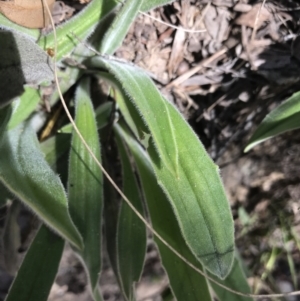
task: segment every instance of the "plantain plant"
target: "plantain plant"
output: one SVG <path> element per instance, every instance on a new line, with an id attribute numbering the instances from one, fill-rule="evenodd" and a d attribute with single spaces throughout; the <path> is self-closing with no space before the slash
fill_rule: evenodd
<path id="1" fill-rule="evenodd" d="M 140 11 L 144 12 L 172 1 L 164 0 L 129 0 L 122 3 L 111 0 L 92 0 L 80 13 L 56 28 L 57 39 L 53 32 L 46 35 L 40 34 L 38 30 L 21 27 L 0 16 L 0 57 L 2 86 L 0 100 L 0 192 L 0 204 L 5 205 L 7 201 L 22 202 L 40 218 L 41 225 L 16 275 L 6 300 L 46 300 L 56 275 L 64 244 L 68 242 L 82 261 L 88 276 L 90 292 L 94 300 L 103 300 L 98 283 L 101 264 L 102 240 L 106 240 L 110 261 L 125 300 L 135 300 L 134 284 L 139 281 L 143 268 L 146 250 L 147 227 L 151 229 L 168 279 L 172 295 L 178 301 L 212 300 L 212 290 L 221 301 L 248 300 L 252 298 L 239 296 L 220 287 L 217 282 L 242 293 L 251 293 L 235 250 L 233 220 L 217 166 L 212 162 L 198 138 L 174 106 L 164 98 L 146 72 L 134 65 L 119 60 L 111 56 L 121 44 L 128 30 Z M 63 67 L 58 74 L 60 89 L 64 92 L 75 91 L 73 100 L 75 124 L 94 156 L 88 150 L 71 124 L 66 124 L 56 133 L 42 142 L 38 140 L 31 121 L 31 115 L 36 109 L 40 99 L 40 92 L 34 86 L 45 87 L 54 80 L 53 69 Z M 102 159 L 107 170 L 114 170 L 120 166 L 118 181 L 122 187 L 123 192 L 135 209 L 135 213 L 126 201 L 121 201 L 105 178 L 95 161 Z M 100 79 L 108 84 L 109 98 L 95 99 L 91 83 Z M 120 164 L 110 158 L 106 149 L 116 148 Z M 80 41 L 86 41 L 98 51 L 96 55 Z M 50 98 L 51 105 L 59 98 L 57 89 Z M 7 249 L 12 242 L 8 238 L 3 245 Z M 52 58 L 54 48 L 56 61 L 54 66 Z M 94 109 L 94 103 L 103 103 Z M 102 237 L 103 223 L 106 235 Z M 62 159 L 68 153 L 69 159 Z M 6 232 L 13 228 L 6 226 Z M 61 178 L 56 174 L 60 170 Z"/>

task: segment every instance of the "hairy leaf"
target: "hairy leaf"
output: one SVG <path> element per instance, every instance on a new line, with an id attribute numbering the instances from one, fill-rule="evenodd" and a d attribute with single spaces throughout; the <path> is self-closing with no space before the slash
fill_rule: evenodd
<path id="1" fill-rule="evenodd" d="M 113 22 L 110 26 L 101 42 L 100 49 L 101 54 L 113 54 L 122 43 L 131 25 L 135 19 L 138 13 L 140 7 L 142 3 L 142 0 L 129 0 L 124 3 L 122 8 L 118 11 L 115 18 Z"/>
<path id="2" fill-rule="evenodd" d="M 22 94 L 24 90 L 23 87 L 24 83 L 38 84 L 43 81 L 50 80 L 54 78 L 48 55 L 30 39 L 23 35 L 8 31 L 0 31 L 0 42 L 1 46 L 0 51 L 0 87 L 1 93 L 0 107 L 4 105 L 16 97 Z"/>
<path id="3" fill-rule="evenodd" d="M 57 60 L 61 59 L 65 56 L 71 53 L 79 42 L 76 38 L 77 37 L 81 40 L 87 39 L 93 32 L 97 24 L 116 6 L 116 2 L 113 0 L 109 1 L 97 0 L 92 0 L 87 6 L 72 18 L 65 23 L 57 27 L 56 31 L 57 33 L 57 51 L 56 56 Z M 54 35 L 55 34 L 51 33 L 47 35 L 42 37 L 37 43 L 44 49 L 53 48 L 55 43 Z"/>
<path id="4" fill-rule="evenodd" d="M 147 127 L 146 127 L 144 123 L 139 123 L 139 124 L 134 121 L 139 119 L 139 114 L 132 103 L 127 95 L 122 90 L 121 86 L 118 86 L 118 88 L 113 88 L 114 94 L 113 92 L 113 96 L 117 103 L 119 108 L 121 111 L 124 118 L 132 131 L 136 137 L 140 137 L 142 141 L 144 137 L 146 141 L 146 136 L 149 136 L 149 131 Z M 110 74 L 101 73 L 102 75 L 106 74 L 104 78 L 108 80 L 113 83 L 115 81 L 114 80 Z"/>
<path id="5" fill-rule="evenodd" d="M 129 301 L 134 300 L 134 283 L 139 281 L 142 272 L 146 250 L 146 229 L 144 224 L 126 203 L 122 201 L 118 219 L 117 234 L 116 252 L 117 256 L 116 261 L 117 271 L 115 271 L 119 280 L 125 299 Z M 122 164 L 123 188 L 123 192 L 131 201 L 134 207 L 143 215 L 143 206 L 141 201 L 141 197 L 137 182 L 130 163 L 130 159 L 123 143 L 117 136 L 117 144 Z"/>
<path id="6" fill-rule="evenodd" d="M 0 179 L 10 191 L 14 194 L 29 207 L 49 226 L 60 235 L 69 241 L 75 246 L 80 249 L 82 248 L 82 240 L 69 215 L 68 211 L 66 194 L 59 178 L 51 169 L 45 160 L 43 155 L 39 148 L 38 142 L 35 134 L 29 125 L 17 127 L 7 132 L 3 139 L 0 149 Z"/>
<path id="7" fill-rule="evenodd" d="M 183 256 L 198 268 L 202 269 L 201 265 L 196 259 L 187 246 L 181 234 L 178 224 L 174 215 L 170 204 L 161 188 L 158 184 L 148 156 L 138 143 L 128 132 L 124 126 L 116 124 L 114 127 L 117 133 L 127 144 L 134 157 L 140 178 L 144 194 L 146 199 L 153 228 L 161 235 L 164 240 Z M 178 301 L 211 300 L 206 279 L 201 275 L 195 271 L 179 258 L 155 236 L 155 241 L 158 246 L 163 265 L 168 275 L 172 290 L 175 296 Z"/>
<path id="8" fill-rule="evenodd" d="M 101 265 L 101 227 L 102 207 L 103 203 L 102 196 L 102 173 L 85 147 L 76 132 L 73 132 L 71 144 L 69 163 L 68 194 L 69 200 L 69 210 L 74 222 L 83 238 L 84 248 L 81 254 L 87 268 L 92 289 L 95 296 L 98 294 L 98 281 Z M 75 101 L 76 109 L 75 122 L 79 130 L 95 155 L 100 161 L 100 146 L 94 112 L 90 97 L 90 83 L 89 78 L 85 78 L 81 81 L 76 93 L 76 97 Z"/>
<path id="9" fill-rule="evenodd" d="M 239 263 L 238 255 L 236 255 L 234 261 L 231 271 L 225 280 L 221 281 L 212 275 L 209 275 L 214 278 L 219 282 L 228 287 L 232 289 L 246 294 L 251 292 L 250 288 L 247 281 L 244 271 L 242 269 L 240 261 Z M 217 296 L 219 300 L 226 301 L 253 301 L 252 298 L 240 296 L 230 292 L 222 288 L 216 284 L 210 281 L 210 283 Z"/>
<path id="10" fill-rule="evenodd" d="M 26 301 L 30 300 L 47 301 L 49 293 L 56 276 L 64 245 L 64 241 L 50 230 L 43 225 L 39 230 L 34 239 L 26 255 L 15 279 L 10 289 L 5 301 Z"/>
<path id="11" fill-rule="evenodd" d="M 21 68 L 26 83 L 34 84 L 38 84 L 46 80 L 53 80 L 54 78 L 52 67 L 47 54 L 30 39 L 20 34 L 9 32 L 3 32 L 1 35 L 1 45 L 5 45 L 5 49 L 2 49 L 4 55 L 8 57 L 2 58 L 6 60 L 5 65 L 9 69 L 14 67 Z M 19 69 L 13 69 L 15 73 Z M 18 61 L 17 55 L 19 55 L 20 60 Z M 13 53 L 14 50 L 17 53 Z"/>
<path id="12" fill-rule="evenodd" d="M 18 125 L 25 120 L 33 113 L 37 106 L 37 105 L 41 98 L 39 93 L 38 90 L 29 87 L 25 87 L 25 91 L 20 98 L 17 98 L 13 103 L 13 113 L 8 125 L 8 128 L 11 129 Z"/>
<path id="13" fill-rule="evenodd" d="M 71 136 L 70 134 L 58 134 L 52 137 L 51 137 L 44 141 L 40 144 L 41 150 L 44 153 L 45 159 L 52 168 L 54 170 L 56 170 L 56 166 L 55 166 L 58 160 L 68 151 L 70 146 Z"/>
<path id="14" fill-rule="evenodd" d="M 98 130 L 102 129 L 104 127 L 108 124 L 112 111 L 112 103 L 110 102 L 105 102 L 105 103 L 99 106 L 95 111 L 95 116 Z M 70 123 L 61 128 L 59 131 L 61 133 L 71 133 L 72 131 L 72 124 Z"/>
<path id="15" fill-rule="evenodd" d="M 101 66 L 105 65 L 108 70 L 116 76 L 117 80 L 121 83 L 124 90 L 130 97 L 149 129 L 153 140 L 148 149 L 158 181 L 166 194 L 171 204 L 183 235 L 189 247 L 206 269 L 221 278 L 225 278 L 230 271 L 234 256 L 234 228 L 230 209 L 219 174 L 218 168 L 209 157 L 201 143 L 186 122 L 173 105 L 163 98 L 153 83 L 142 70 L 130 65 L 110 60 L 106 60 L 96 57 L 90 60 L 94 66 Z"/>

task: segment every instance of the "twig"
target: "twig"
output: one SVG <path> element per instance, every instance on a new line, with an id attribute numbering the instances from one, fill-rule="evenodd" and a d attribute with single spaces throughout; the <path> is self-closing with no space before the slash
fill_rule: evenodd
<path id="1" fill-rule="evenodd" d="M 266 0 L 263 0 L 263 1 L 260 7 L 259 8 L 259 9 L 256 16 L 254 26 L 251 37 L 251 43 L 254 40 L 256 35 L 258 23 L 261 12 L 261 11 L 263 8 L 266 2 Z"/>
<path id="2" fill-rule="evenodd" d="M 158 22 L 168 26 L 169 27 L 179 30 L 181 30 L 185 32 L 192 33 L 201 33 L 206 32 L 206 29 L 199 30 L 189 29 L 184 28 L 177 26 L 171 24 L 163 21 L 162 20 L 152 16 L 148 14 L 141 11 L 140 10 L 140 14 L 141 14 L 150 18 Z"/>
<path id="3" fill-rule="evenodd" d="M 178 86 L 196 73 L 202 69 L 206 67 L 215 60 L 226 53 L 228 50 L 228 48 L 224 48 L 215 53 L 211 56 L 203 60 L 196 66 L 189 70 L 185 73 L 180 76 L 171 82 L 166 86 L 167 89 L 172 87 L 173 86 Z"/>

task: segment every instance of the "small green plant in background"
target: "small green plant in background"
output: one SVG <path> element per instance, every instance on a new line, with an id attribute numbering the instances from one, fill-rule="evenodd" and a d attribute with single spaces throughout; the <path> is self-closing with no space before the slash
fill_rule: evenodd
<path id="1" fill-rule="evenodd" d="M 250 139 L 245 151 L 246 152 L 253 148 L 256 145 L 264 141 L 273 137 L 281 134 L 288 131 L 300 128 L 300 91 L 294 94 L 279 106 L 269 113 L 262 122 L 256 130 Z"/>
<path id="2" fill-rule="evenodd" d="M 276 108 L 271 111 L 263 120 L 254 132 L 250 139 L 244 151 L 247 152 L 257 145 L 267 140 L 282 134 L 286 132 L 300 128 L 300 92 L 296 92 Z M 284 218 L 283 214 L 280 211 L 279 215 L 280 225 L 280 230 L 282 238 L 283 247 L 281 251 L 278 247 L 272 247 L 272 251 L 269 255 L 269 259 L 265 260 L 266 264 L 265 270 L 261 277 L 262 281 L 269 277 L 269 280 L 275 288 L 276 284 L 270 273 L 274 267 L 280 253 L 286 253 L 287 260 L 293 284 L 296 290 L 298 288 L 297 277 L 297 273 L 291 250 L 288 244 L 291 239 L 297 246 L 299 251 L 299 238 L 293 226 L 289 224 L 288 219 Z"/>
<path id="3" fill-rule="evenodd" d="M 88 277 L 90 290 L 94 300 L 102 300 L 98 282 L 101 269 L 102 223 L 106 232 L 105 237 L 111 264 L 125 300 L 134 300 L 134 283 L 139 281 L 145 258 L 147 233 L 145 224 L 129 206 L 126 202 L 116 203 L 114 190 L 107 183 L 95 160 L 101 161 L 106 143 L 100 145 L 99 131 L 102 137 L 113 134 L 121 163 L 122 190 L 139 214 L 150 221 L 163 266 L 168 276 L 172 295 L 179 301 L 212 300 L 211 288 L 221 301 L 251 300 L 251 298 L 237 295 L 217 285 L 212 279 L 238 292 L 251 293 L 235 251 L 233 220 L 230 209 L 219 174 L 219 170 L 209 157 L 200 141 L 174 106 L 163 97 L 146 72 L 137 67 L 110 57 L 121 44 L 128 30 L 140 11 L 145 11 L 172 1 L 158 0 L 147 1 L 135 0 L 127 1 L 123 4 L 110 0 L 93 0 L 79 14 L 57 28 L 57 46 L 54 33 L 39 37 L 38 31 L 23 28 L 0 16 L 1 40 L 1 56 L 11 63 L 6 65 L 11 84 L 2 87 L 4 92 L 0 100 L 0 157 L 1 205 L 6 204 L 7 199 L 24 202 L 40 219 L 42 224 L 26 255 L 7 296 L 6 301 L 25 300 L 46 300 L 55 278 L 65 242 L 69 242 L 84 264 Z M 55 54 L 59 66 L 65 67 L 59 74 L 61 91 L 66 92 L 76 84 L 74 101 L 76 125 L 95 157 L 93 158 L 71 125 L 65 125 L 57 134 L 40 143 L 28 119 L 39 101 L 39 92 L 23 83 L 43 85 L 53 79 L 51 60 L 45 50 L 58 48 Z M 94 109 L 92 101 L 91 82 L 95 78 L 105 80 L 110 86 L 110 95 L 114 102 L 107 102 Z M 67 184 L 63 184 L 56 172 L 56 165 L 65 153 L 69 154 L 67 170 Z M 96 55 L 77 40 L 88 40 L 101 55 Z M 115 102 L 120 112 L 119 121 L 111 122 L 115 113 Z M 111 25 L 103 32 L 102 21 L 111 18 Z M 50 103 L 59 96 L 56 90 L 51 97 Z M 198 272 L 195 268 L 210 276 L 209 280 Z M 5 230 L 13 229 L 8 219 Z M 190 263 L 185 262 L 175 254 L 174 250 Z M 63 63 L 66 56 L 73 66 Z M 8 239 L 3 247 L 9 247 L 12 242 Z"/>

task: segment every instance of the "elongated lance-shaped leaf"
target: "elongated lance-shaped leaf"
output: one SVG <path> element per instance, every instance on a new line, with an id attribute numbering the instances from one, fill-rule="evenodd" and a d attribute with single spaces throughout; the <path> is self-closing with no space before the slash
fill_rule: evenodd
<path id="1" fill-rule="evenodd" d="M 33 113 L 37 106 L 37 105 L 41 98 L 39 93 L 37 90 L 30 87 L 23 87 L 25 88 L 25 92 L 17 99 L 13 102 L 13 113 L 8 125 L 8 128 L 11 129 L 18 125 L 25 120 Z"/>
<path id="2" fill-rule="evenodd" d="M 129 301 L 134 300 L 134 282 L 139 281 L 142 272 L 146 250 L 146 229 L 144 224 L 126 203 L 122 201 L 120 212 L 118 218 L 117 237 L 116 250 L 117 258 L 117 269 L 116 273 L 124 295 L 125 299 Z M 131 201 L 134 207 L 143 215 L 143 206 L 140 193 L 136 179 L 132 169 L 128 155 L 124 145 L 120 138 L 116 137 L 117 144 L 122 164 L 123 192 Z"/>
<path id="3" fill-rule="evenodd" d="M 113 105 L 112 102 L 105 102 L 105 103 L 101 105 L 95 110 L 95 114 L 98 131 L 104 127 L 108 124 L 111 114 Z M 71 133 L 72 131 L 72 124 L 70 123 L 61 128 L 59 131 L 59 133 Z"/>
<path id="4" fill-rule="evenodd" d="M 249 143 L 245 149 L 245 153 L 251 149 L 256 145 L 270 138 L 278 135 L 290 130 L 292 130 L 300 128 L 300 92 L 297 92 L 289 98 L 278 107 L 272 111 L 267 115 L 251 137 Z"/>
<path id="5" fill-rule="evenodd" d="M 76 132 L 73 132 L 71 144 L 69 163 L 68 194 L 69 198 L 69 210 L 74 222 L 82 236 L 85 247 L 81 254 L 87 268 L 91 286 L 95 297 L 98 289 L 98 281 L 101 265 L 101 221 L 103 201 L 102 190 L 102 173 L 85 147 Z M 75 122 L 79 130 L 94 154 L 100 161 L 100 145 L 99 140 L 93 107 L 90 98 L 90 83 L 89 78 L 85 78 L 81 81 L 76 93 L 76 100 L 75 98 L 76 111 Z"/>
<path id="6" fill-rule="evenodd" d="M 62 184 L 59 178 L 51 169 L 45 160 L 43 155 L 39 148 L 39 145 L 35 134 L 28 124 L 16 128 L 7 132 L 3 139 L 0 149 L 0 179 L 5 186 L 14 194 L 37 214 L 44 222 L 65 239 L 69 241 L 76 247 L 82 249 L 82 240 L 70 217 L 67 206 L 67 198 Z"/>
<path id="7" fill-rule="evenodd" d="M 154 143 L 149 143 L 148 151 L 159 183 L 168 197 L 174 211 L 186 243 L 204 267 L 214 274 L 221 278 L 225 278 L 230 271 L 234 256 L 234 232 L 233 221 L 230 209 L 220 177 L 218 168 L 209 157 L 201 143 L 187 123 L 173 105 L 162 96 L 148 76 L 140 69 L 130 65 L 111 60 L 105 60 L 99 57 L 91 58 L 91 63 L 95 66 L 105 66 L 117 79 L 121 83 L 124 90 L 130 97 L 150 131 Z M 138 120 L 134 122 L 141 123 Z"/>
<path id="8" fill-rule="evenodd" d="M 220 283 L 236 291 L 241 292 L 246 294 L 251 292 L 250 288 L 247 281 L 245 274 L 242 268 L 240 260 L 237 253 L 236 254 L 232 268 L 228 276 L 223 281 L 214 276 L 209 273 L 209 275 Z M 214 282 L 210 281 L 210 285 L 211 285 L 219 300 L 226 301 L 253 301 L 253 299 L 249 297 L 240 296 L 230 292 L 226 290 L 214 283 Z"/>
<path id="9" fill-rule="evenodd" d="M 117 241 L 116 232 L 117 234 L 118 220 L 119 210 L 120 208 L 116 191 L 106 177 L 104 177 L 104 220 L 105 218 L 104 226 L 105 230 L 106 246 L 110 262 L 111 265 L 114 271 L 118 271 L 117 262 L 117 249 L 116 245 Z M 110 175 L 110 176 L 114 178 L 113 174 L 115 173 L 115 169 L 108 163 L 107 155 L 104 153 L 103 165 L 105 169 Z"/>
<path id="10" fill-rule="evenodd" d="M 57 33 L 57 51 L 56 56 L 57 60 L 61 59 L 65 56 L 71 53 L 78 43 L 78 41 L 72 34 L 72 33 L 76 35 L 79 39 L 84 40 L 88 38 L 93 32 L 96 26 L 116 5 L 116 1 L 112 0 L 108 1 L 98 0 L 92 0 L 82 11 L 68 21 L 57 27 L 56 31 Z M 54 35 L 55 34 L 51 33 L 47 35 L 42 37 L 38 42 L 41 47 L 45 49 L 50 48 L 54 48 L 55 41 L 54 39 Z"/>
<path id="11" fill-rule="evenodd" d="M 127 121 L 126 122 L 136 137 L 140 137 L 140 141 L 141 140 L 147 136 L 149 132 L 148 128 L 146 127 L 144 123 L 136 124 L 134 120 L 136 120 L 139 118 L 139 114 L 132 103 L 129 98 L 122 90 L 121 86 L 117 87 L 119 88 L 113 88 L 114 94 L 113 92 L 113 97 L 116 101 L 120 110 L 121 110 L 123 118 Z M 114 80 L 111 74 L 100 73 L 103 75 L 105 79 L 110 81 L 113 83 Z"/>
<path id="12" fill-rule="evenodd" d="M 143 190 L 147 203 L 153 228 L 158 232 L 167 243 L 188 260 L 198 268 L 202 269 L 202 266 L 191 252 L 182 236 L 177 222 L 170 204 L 160 186 L 158 185 L 149 157 L 134 138 L 130 135 L 124 126 L 116 124 L 114 128 L 117 134 L 127 143 L 129 148 L 133 155 L 140 178 Z M 207 283 L 205 278 L 190 267 L 173 253 L 168 247 L 155 237 L 155 241 L 158 246 L 163 265 L 168 275 L 171 287 L 175 297 L 179 301 L 211 300 Z"/>
<path id="13" fill-rule="evenodd" d="M 142 3 L 142 0 L 127 0 L 123 5 L 117 13 L 115 18 L 113 22 L 110 26 L 101 42 L 100 49 L 100 53 L 105 54 L 113 54 L 122 43 L 131 25 L 135 19 L 139 11 L 139 9 Z"/>
<path id="14" fill-rule="evenodd" d="M 23 94 L 24 90 L 24 84 L 40 84 L 42 81 L 54 79 L 53 71 L 49 57 L 34 41 L 21 34 L 15 32 L 3 31 L 0 30 L 0 44 L 2 45 L 0 49 L 0 88 L 1 92 L 0 107 L 3 106 Z"/>
<path id="15" fill-rule="evenodd" d="M 70 134 L 58 134 L 56 135 L 51 137 L 44 141 L 40 144 L 41 150 L 43 153 L 45 157 L 45 159 L 51 167 L 52 169 L 56 171 L 56 166 L 55 166 L 59 159 L 68 151 L 70 146 L 71 136 Z"/>
<path id="16" fill-rule="evenodd" d="M 59 134 L 51 137 L 44 141 L 40 144 L 42 152 L 44 153 L 45 159 L 54 171 L 58 172 L 63 179 L 66 172 L 64 165 L 65 162 L 61 162 L 64 158 L 69 149 L 71 138 L 72 129 L 72 125 L 69 124 L 60 129 Z M 112 108 L 112 103 L 105 103 L 98 107 L 95 111 L 96 117 L 96 121 L 98 130 L 102 128 L 108 124 Z"/>
<path id="17" fill-rule="evenodd" d="M 49 293 L 56 276 L 64 245 L 64 241 L 58 236 L 46 227 L 47 226 L 42 225 L 35 237 L 29 248 L 16 277 L 10 289 L 5 301 L 26 301 L 30 300 L 47 301 Z"/>
<path id="18" fill-rule="evenodd" d="M 67 185 L 68 179 L 69 149 L 70 151 L 71 134 L 58 134 L 51 137 L 44 141 L 40 144 L 41 150 L 44 154 L 46 160 L 54 172 L 60 175 L 61 180 L 65 188 Z"/>
<path id="19" fill-rule="evenodd" d="M 143 0 L 143 2 L 141 8 L 142 11 L 148 11 L 157 7 L 165 5 L 169 3 L 174 2 L 174 0 Z"/>

